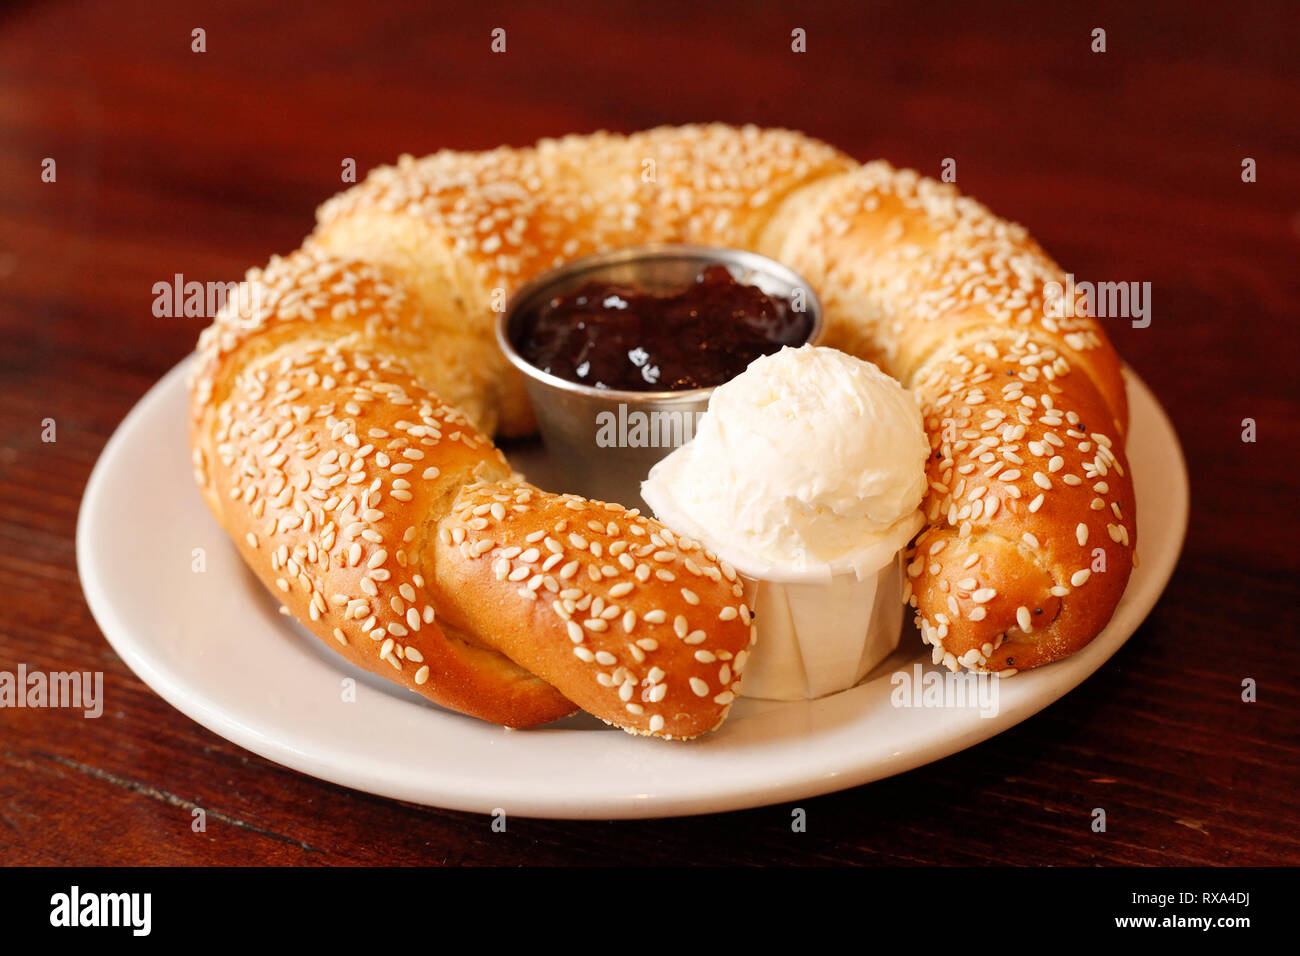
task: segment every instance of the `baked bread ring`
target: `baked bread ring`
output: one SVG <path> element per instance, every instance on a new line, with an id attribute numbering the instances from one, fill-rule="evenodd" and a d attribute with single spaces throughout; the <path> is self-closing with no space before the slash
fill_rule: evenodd
<path id="1" fill-rule="evenodd" d="M 908 598 L 936 661 L 1005 673 L 1057 659 L 1085 645 L 1108 620 L 1132 568 L 1133 496 L 1122 446 L 1127 412 L 1119 360 L 1092 318 L 1045 315 L 1043 287 L 1063 274 L 1026 234 L 944 185 L 877 163 L 862 166 L 832 148 L 795 132 L 708 125 L 546 140 L 531 148 L 405 158 L 324 204 L 304 248 L 250 274 L 201 338 L 191 382 L 191 432 L 196 481 L 247 563 L 294 617 L 350 660 L 452 709 L 514 728 L 543 724 L 580 707 L 630 732 L 686 739 L 718 726 L 737 695 L 754 629 L 736 573 L 705 548 L 632 510 L 535 489 L 513 472 L 488 435 L 529 433 L 534 423 L 521 383 L 494 346 L 492 319 L 510 292 L 545 268 L 604 249 L 653 241 L 732 246 L 767 254 L 802 272 L 824 299 L 829 344 L 876 362 L 919 393 L 932 449 L 924 528 L 908 554 Z"/>

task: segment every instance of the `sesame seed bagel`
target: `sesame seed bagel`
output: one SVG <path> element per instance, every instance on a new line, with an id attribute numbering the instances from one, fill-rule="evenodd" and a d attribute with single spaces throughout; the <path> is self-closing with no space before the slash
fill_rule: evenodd
<path id="1" fill-rule="evenodd" d="M 1045 286 L 1065 276 L 1025 232 L 944 185 L 878 162 L 862 166 L 825 144 L 795 132 L 709 125 L 548 139 L 531 148 L 404 158 L 322 205 L 303 249 L 249 272 L 237 295 L 201 336 L 191 384 L 191 430 L 196 481 L 247 563 L 293 616 L 348 659 L 456 711 L 514 727 L 534 727 L 581 708 L 632 733 L 687 739 L 718 726 L 738 692 L 754 628 L 736 573 L 698 544 L 622 506 L 541 492 L 514 474 L 488 435 L 529 433 L 535 425 L 522 384 L 495 347 L 492 322 L 509 294 L 540 271 L 582 255 L 652 241 L 726 245 L 768 254 L 804 274 L 824 300 L 829 344 L 876 363 L 918 393 L 931 443 L 924 529 L 909 548 L 906 594 L 936 662 L 1008 674 L 1057 659 L 1085 645 L 1109 620 L 1133 566 L 1134 496 L 1123 451 L 1127 406 L 1119 359 L 1081 300 L 1065 318 L 1044 301 Z"/>

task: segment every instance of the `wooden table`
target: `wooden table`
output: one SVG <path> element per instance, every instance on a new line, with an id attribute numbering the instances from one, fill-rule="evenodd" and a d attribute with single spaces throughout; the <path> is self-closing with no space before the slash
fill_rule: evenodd
<path id="1" fill-rule="evenodd" d="M 482 4 L 377 12 L 380 5 L 219 3 L 193 13 L 146 3 L 21 5 L 0 15 L 0 418 L 0 669 L 103 669 L 109 706 L 98 722 L 63 711 L 0 710 L 0 863 L 815 863 L 1300 864 L 1295 805 L 1300 761 L 1295 478 L 1300 419 L 1295 383 L 1300 222 L 1300 84 L 1294 51 L 1300 20 L 1293 4 L 1243 4 L 1204 14 L 1178 2 L 1084 13 L 950 9 L 910 2 L 829 6 L 798 15 L 761 3 L 741 15 L 661 0 L 604 4 L 560 18 L 551 4 L 525 14 Z M 697 120 L 748 121 L 806 129 L 863 158 L 882 156 L 933 175 L 953 157 L 961 188 L 1028 227 L 1079 278 L 1152 283 L 1151 327 L 1109 326 L 1119 349 L 1160 397 L 1178 429 L 1192 470 L 1193 518 L 1182 562 L 1159 606 L 1115 658 L 1074 693 L 1012 730 L 952 758 L 887 781 L 806 802 L 808 832 L 791 833 L 789 805 L 694 819 L 621 823 L 514 821 L 503 836 L 477 815 L 404 805 L 319 782 L 252 756 L 180 715 L 140 682 L 108 647 L 84 603 L 73 559 L 77 505 L 97 454 L 132 404 L 192 347 L 203 320 L 154 318 L 152 284 L 173 277 L 226 280 L 301 242 L 317 203 L 340 188 L 341 161 L 353 157 L 362 172 L 401 153 L 526 143 L 547 134 Z M 208 809 L 207 833 L 190 832 L 192 807 Z M 490 31 L 507 28 L 507 53 L 490 52 Z M 1107 833 L 1089 829 L 1093 807 L 1108 811 Z M 1241 701 L 1242 679 L 1257 680 L 1258 702 Z M 1093 28 L 1106 29 L 1106 53 L 1091 52 Z M 806 30 L 807 53 L 791 52 L 793 29 Z M 1256 160 L 1257 182 L 1242 182 L 1244 158 Z M 1244 418 L 1256 421 L 1258 441 L 1242 442 Z M 44 158 L 56 160 L 56 182 L 41 181 Z M 205 29 L 206 52 L 191 51 L 193 29 Z M 44 419 L 54 419 L 57 441 L 42 441 Z"/>

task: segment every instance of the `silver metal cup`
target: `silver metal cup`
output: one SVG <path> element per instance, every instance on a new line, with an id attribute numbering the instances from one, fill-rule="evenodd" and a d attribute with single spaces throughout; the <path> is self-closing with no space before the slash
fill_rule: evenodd
<path id="1" fill-rule="evenodd" d="M 592 280 L 633 285 L 655 294 L 668 294 L 688 286 L 705 266 L 719 264 L 726 266 L 738 282 L 755 286 L 770 295 L 790 298 L 799 293 L 812 320 L 809 342 L 817 343 L 824 332 L 821 305 L 813 289 L 795 272 L 762 255 L 734 249 L 684 245 L 658 244 L 627 248 L 580 259 L 543 274 L 518 289 L 496 323 L 497 340 L 506 357 L 522 373 L 547 451 L 564 489 L 592 498 L 645 509 L 639 486 L 653 465 L 691 437 L 712 393 L 713 387 L 678 391 L 628 391 L 598 388 L 573 382 L 545 372 L 528 362 L 514 347 L 519 318 L 539 300 L 565 294 Z"/>

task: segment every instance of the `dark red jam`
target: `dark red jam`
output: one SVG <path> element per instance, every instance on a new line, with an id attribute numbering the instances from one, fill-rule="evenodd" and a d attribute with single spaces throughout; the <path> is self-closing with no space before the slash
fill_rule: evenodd
<path id="1" fill-rule="evenodd" d="M 521 316 L 513 345 L 527 361 L 552 375 L 599 388 L 636 391 L 685 390 L 719 385 L 738 375 L 756 358 L 808 341 L 813 321 L 808 311 L 796 311 L 789 300 L 737 282 L 724 265 L 707 266 L 694 282 L 680 292 L 661 296 L 631 286 L 592 281 L 568 294 L 551 298 Z"/>

